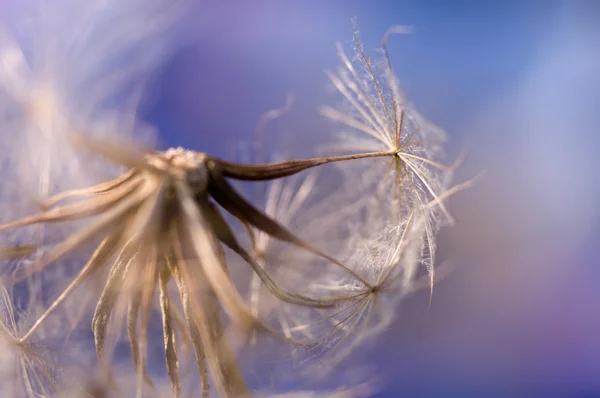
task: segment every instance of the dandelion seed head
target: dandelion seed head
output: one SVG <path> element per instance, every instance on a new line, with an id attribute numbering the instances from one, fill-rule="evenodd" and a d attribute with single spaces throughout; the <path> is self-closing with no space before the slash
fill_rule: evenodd
<path id="1" fill-rule="evenodd" d="M 258 164 L 235 163 L 179 147 L 158 151 L 125 144 L 115 134 L 135 136 L 141 127 L 136 113 L 144 85 L 166 50 L 162 39 L 154 43 L 177 13 L 154 14 L 162 2 L 131 2 L 58 0 L 68 17 L 35 3 L 33 17 L 19 25 L 14 37 L 2 36 L 6 46 L 0 46 L 0 100 L 6 109 L 1 117 L 12 141 L 2 156 L 2 167 L 22 185 L 33 187 L 39 200 L 35 211 L 0 224 L 0 231 L 9 233 L 0 255 L 11 257 L 1 281 L 17 286 L 28 284 L 42 297 L 43 280 L 50 275 L 68 280 L 51 299 L 43 298 L 45 306 L 26 327 L 9 329 L 8 341 L 17 342 L 20 357 L 39 335 L 70 335 L 76 322 L 90 315 L 99 373 L 108 386 L 125 385 L 127 393 L 142 398 L 153 384 L 159 392 L 166 386 L 176 398 L 184 394 L 184 365 L 190 364 L 202 395 L 207 398 L 212 388 L 222 397 L 247 396 L 251 392 L 226 327 L 241 335 L 262 335 L 304 350 L 320 360 L 316 369 L 333 367 L 392 323 L 399 302 L 415 291 L 418 268 L 424 265 L 433 274 L 436 233 L 448 213 L 444 203 L 454 168 L 441 164 L 443 135 L 409 105 L 397 85 L 384 43 L 386 63 L 372 64 L 357 37 L 356 58 L 351 60 L 340 48 L 341 69 L 329 77 L 348 105 L 345 112 L 326 107 L 322 113 L 343 125 L 354 138 L 338 148 L 351 154 Z M 322 180 L 306 170 L 333 162 L 343 165 L 345 179 L 334 189 L 323 189 L 322 200 L 310 200 Z M 162 335 L 160 352 L 165 370 L 161 378 L 151 376 L 156 330 Z M 233 186 L 236 181 L 260 183 L 263 189 L 261 199 L 250 200 Z M 247 292 L 241 290 L 232 261 L 245 268 Z M 109 178 L 91 182 L 96 161 Z M 65 325 L 47 333 L 45 327 L 58 317 Z M 2 189 L 2 200 L 19 195 Z M 59 233 L 49 225 L 66 226 Z M 230 225 L 238 219 L 241 232 Z M 115 376 L 126 365 L 129 373 Z M 65 271 L 52 274 L 52 266 Z"/>

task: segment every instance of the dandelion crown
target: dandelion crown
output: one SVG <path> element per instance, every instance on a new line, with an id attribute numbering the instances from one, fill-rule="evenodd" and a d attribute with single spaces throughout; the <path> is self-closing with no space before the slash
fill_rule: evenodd
<path id="1" fill-rule="evenodd" d="M 170 393 L 176 397 L 185 396 L 186 360 L 191 357 L 202 396 L 208 396 L 212 388 L 222 397 L 241 397 L 253 395 L 237 357 L 229 330 L 249 336 L 248 345 L 260 335 L 269 335 L 307 354 L 304 362 L 324 370 L 343 361 L 359 343 L 390 325 L 398 301 L 419 289 L 434 286 L 435 235 L 441 226 L 452 221 L 445 200 L 456 192 L 471 185 L 472 181 L 453 186 L 449 185 L 460 160 L 449 166 L 442 164 L 444 134 L 415 111 L 399 89 L 388 54 L 387 41 L 392 33 L 405 33 L 405 28 L 395 27 L 383 36 L 384 63 L 378 68 L 370 62 L 356 34 L 356 56 L 350 59 L 339 46 L 340 70 L 327 74 L 344 101 L 339 108 L 323 107 L 321 113 L 343 128 L 330 156 L 255 164 L 238 163 L 181 148 L 160 152 L 141 150 L 116 141 L 73 132 L 60 136 L 62 146 L 98 155 L 101 159 L 126 170 L 120 176 L 86 188 L 66 190 L 38 199 L 38 212 L 0 224 L 0 232 L 25 231 L 32 226 L 71 225 L 41 249 L 23 233 L 0 243 L 0 260 L 6 263 L 2 280 L 5 290 L 4 306 L 12 311 L 14 306 L 9 289 L 38 289 L 35 278 L 75 255 L 74 270 L 67 285 L 42 307 L 26 325 L 19 325 L 13 313 L 3 317 L 1 333 L 19 355 L 14 358 L 18 375 L 12 382 L 21 385 L 24 397 L 47 396 L 61 389 L 60 377 L 47 371 L 32 345 L 44 341 L 44 324 L 64 315 L 60 311 L 83 283 L 95 289 L 91 325 L 100 372 L 112 392 L 126 394 L 130 386 L 114 375 L 118 360 L 114 350 L 123 328 L 126 332 L 135 381 L 133 390 L 138 398 L 157 388 L 147 366 L 152 359 L 153 312 L 160 313 L 161 344 Z M 322 176 L 313 172 L 327 164 L 335 164 L 343 182 L 321 200 L 310 201 L 311 194 L 319 189 Z M 233 185 L 238 180 L 262 185 L 264 194 L 259 200 L 251 200 Z M 68 316 L 90 309 L 84 300 L 66 312 Z M 420 268 L 426 269 L 424 279 L 419 277 Z M 84 254 L 91 244 L 92 255 Z"/>

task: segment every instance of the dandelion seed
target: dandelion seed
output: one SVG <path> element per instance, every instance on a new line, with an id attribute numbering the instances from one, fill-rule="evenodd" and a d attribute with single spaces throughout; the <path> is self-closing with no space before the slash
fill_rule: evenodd
<path id="1" fill-rule="evenodd" d="M 28 318 L 16 314 L 13 302 L 9 292 L 6 288 L 1 288 L 0 295 L 1 318 L 0 323 L 0 343 L 3 353 L 0 368 L 0 376 L 2 380 L 0 390 L 3 396 L 35 398 L 48 395 L 57 390 L 56 364 L 51 361 L 44 347 L 37 338 L 26 342 L 20 342 L 20 336 L 24 328 L 23 320 Z M 31 309 L 33 309 L 34 305 L 30 305 Z"/>
<path id="2" fill-rule="evenodd" d="M 455 169 L 462 163 L 462 157 L 458 158 L 453 165 L 447 166 L 437 159 L 442 157 L 441 144 L 445 136 L 443 131 L 426 120 L 409 104 L 398 86 L 398 80 L 392 68 L 387 42 L 391 35 L 409 33 L 408 27 L 396 26 L 387 31 L 382 40 L 384 59 L 383 73 L 380 78 L 375 66 L 366 54 L 356 29 L 355 40 L 357 62 L 352 62 L 339 45 L 338 53 L 343 65 L 337 74 L 328 73 L 331 81 L 349 106 L 347 112 L 328 107 L 322 107 L 321 112 L 324 116 L 349 128 L 352 132 L 343 135 L 344 144 L 338 145 L 338 149 L 355 153 L 378 151 L 385 154 L 365 170 L 361 168 L 359 181 L 364 183 L 360 194 L 349 194 L 350 197 L 359 197 L 343 212 L 358 214 L 357 209 L 372 206 L 372 192 L 376 192 L 376 202 L 387 201 L 392 204 L 387 211 L 379 206 L 375 215 L 367 209 L 370 222 L 374 223 L 374 229 L 381 227 L 389 216 L 397 218 L 401 222 L 414 213 L 421 213 L 423 233 L 421 262 L 430 274 L 431 282 L 435 278 L 434 271 L 436 246 L 435 235 L 443 223 L 452 223 L 453 219 L 444 203 L 442 195 L 449 190 L 455 191 L 458 187 L 448 188 Z M 355 191 L 357 178 L 355 169 L 349 168 L 352 187 Z M 376 219 L 382 219 L 378 225 Z"/>
<path id="3" fill-rule="evenodd" d="M 360 343 L 385 329 L 391 322 L 399 301 L 412 292 L 411 288 L 419 265 L 420 255 L 420 247 L 421 221 L 412 216 L 402 225 L 390 224 L 387 229 L 365 240 L 357 232 L 347 246 L 351 250 L 346 263 L 369 281 L 370 287 L 359 284 L 354 279 L 331 271 L 326 279 L 317 281 L 311 284 L 311 288 L 319 294 L 336 294 L 352 297 L 334 308 L 323 312 L 320 319 L 314 320 L 308 325 L 321 343 L 310 352 L 310 360 L 315 355 L 322 357 L 319 363 L 319 373 L 332 368 L 352 353 Z"/>
<path id="4" fill-rule="evenodd" d="M 340 145 L 340 149 L 354 153 L 381 151 L 389 161 L 384 173 L 375 187 L 391 194 L 401 208 L 401 216 L 405 216 L 424 203 L 429 202 L 428 196 L 435 199 L 444 188 L 455 167 L 444 166 L 434 158 L 441 156 L 439 145 L 444 136 L 443 132 L 423 119 L 406 101 L 398 86 L 387 49 L 388 38 L 393 33 L 404 33 L 405 31 L 393 27 L 384 37 L 382 42 L 384 50 L 386 64 L 382 78 L 378 77 L 375 67 L 365 53 L 356 30 L 355 37 L 358 67 L 347 56 L 341 46 L 338 46 L 338 53 L 343 65 L 338 74 L 328 73 L 333 84 L 342 95 L 349 105 L 349 112 L 344 112 L 328 107 L 323 107 L 320 112 L 327 117 L 348 127 L 362 135 L 353 137 L 348 144 Z M 440 203 L 442 210 L 450 217 L 444 206 Z"/>
<path id="5" fill-rule="evenodd" d="M 129 51 L 161 31 L 174 13 L 140 27 L 147 14 L 135 18 L 137 29 L 105 31 L 103 23 L 90 30 L 86 24 L 98 10 L 118 19 L 123 11 L 139 12 L 138 3 L 114 9 L 101 1 L 71 9 L 86 15 L 69 26 L 66 45 L 33 46 L 28 54 L 22 37 L 3 35 L 0 50 L 0 101 L 19 117 L 0 115 L 8 130 L 26 132 L 9 150 L 38 149 L 30 152 L 35 164 L 20 169 L 20 156 L 8 156 L 1 166 L 14 174 L 6 178 L 38 190 L 33 195 L 37 210 L 25 216 L 17 214 L 8 221 L 3 213 L 0 231 L 17 235 L 0 241 L 0 259 L 9 261 L 1 281 L 8 287 L 27 281 L 38 296 L 44 287 L 33 276 L 45 274 L 50 265 L 80 258 L 88 247 L 95 248 L 70 281 L 27 329 L 18 328 L 13 305 L 5 298 L 9 322 L 2 323 L 0 341 L 19 355 L 18 367 L 27 397 L 51 385 L 53 375 L 40 369 L 41 359 L 30 347 L 54 313 L 85 283 L 99 290 L 91 324 L 98 362 L 111 393 L 119 387 L 115 348 L 125 329 L 134 376 L 127 379 L 127 392 L 139 397 L 162 391 L 163 384 L 150 375 L 153 314 L 159 314 L 166 378 L 173 396 L 184 396 L 184 358 L 194 361 L 202 397 L 208 397 L 213 389 L 222 397 L 244 397 L 252 394 L 225 330 L 229 325 L 243 332 L 261 333 L 321 355 L 327 352 L 329 365 L 336 365 L 365 340 L 390 325 L 397 303 L 421 285 L 416 278 L 418 266 L 427 265 L 432 287 L 436 231 L 442 224 L 441 212 L 450 220 L 444 200 L 470 183 L 448 188 L 455 167 L 441 164 L 441 134 L 411 108 L 401 94 L 389 60 L 386 35 L 382 43 L 387 63 L 381 80 L 355 35 L 360 72 L 340 48 L 343 66 L 338 75 L 330 74 L 330 79 L 351 107 L 351 114 L 324 107 L 323 114 L 362 134 L 354 146 L 343 147 L 349 154 L 250 165 L 227 161 L 207 154 L 176 148 L 161 152 L 126 144 L 107 132 L 107 126 L 130 133 L 136 129 L 135 107 L 113 115 L 110 105 L 124 92 L 137 105 L 140 83 L 132 77 L 146 73 L 163 51 Z M 286 181 L 281 180 L 330 163 L 344 164 L 366 181 L 375 181 L 359 190 L 358 206 L 337 209 L 337 196 L 346 201 L 348 190 L 330 194 L 324 204 L 332 220 L 318 235 L 331 233 L 330 239 L 311 239 L 290 229 L 317 184 L 316 173 Z M 104 160 L 103 170 L 127 169 L 119 177 L 96 184 L 80 164 L 91 152 Z M 233 187 L 234 180 L 269 184 L 264 204 L 254 205 Z M 238 290 L 230 267 L 232 255 L 251 273 L 251 296 L 249 300 Z M 251 237 L 251 248 L 246 248 L 223 211 L 242 222 Z M 259 304 L 258 296 L 277 308 L 279 327 L 272 327 Z M 388 167 L 381 177 L 373 180 L 373 170 L 355 167 L 361 160 Z M 140 62 L 114 69 L 113 57 L 129 58 L 141 56 Z M 66 310 L 68 322 L 89 309 L 83 300 L 79 311 Z M 21 239 L 28 228 L 40 228 L 36 239 Z M 94 46 L 88 45 L 98 31 L 105 33 Z M 79 183 L 68 187 L 64 176 L 76 177 Z M 77 66 L 68 62 L 88 50 Z M 345 219 L 351 209 L 359 211 L 359 217 Z M 2 186 L 2 199 L 14 199 Z M 285 285 L 285 277 L 303 282 Z M 59 233 L 49 227 L 68 226 Z M 302 254 L 291 257 L 290 247 Z"/>
<path id="6" fill-rule="evenodd" d="M 85 280 L 98 268 L 109 266 L 110 273 L 97 305 L 92 324 L 99 359 L 111 378 L 104 350 L 108 321 L 121 301 L 128 303 L 127 319 L 133 359 L 138 373 L 138 393 L 141 393 L 147 342 L 148 315 L 159 277 L 162 273 L 161 286 L 165 285 L 171 277 L 175 279 L 185 314 L 187 333 L 199 336 L 200 341 L 192 340 L 200 366 L 206 360 L 215 380 L 217 390 L 224 396 L 247 394 L 247 388 L 228 347 L 221 342 L 217 318 L 219 303 L 229 318 L 242 328 L 260 330 L 277 336 L 276 332 L 252 315 L 237 292 L 227 272 L 219 241 L 230 248 L 249 264 L 271 293 L 280 300 L 297 305 L 312 307 L 328 307 L 347 298 L 338 296 L 317 299 L 282 289 L 272 279 L 240 245 L 210 199 L 244 222 L 276 238 L 309 251 L 333 263 L 350 274 L 357 275 L 343 264 L 303 241 L 277 222 L 248 203 L 228 184 L 222 175 L 269 179 L 290 175 L 324 161 L 320 160 L 299 161 L 260 166 L 243 166 L 221 161 L 206 155 L 178 149 L 144 155 L 110 144 L 80 138 L 78 142 L 96 150 L 114 161 L 136 166 L 126 176 L 90 189 L 62 193 L 62 197 L 79 197 L 77 201 L 65 204 L 55 198 L 49 201 L 54 204 L 43 212 L 0 226 L 0 231 L 40 223 L 52 223 L 96 217 L 94 222 L 69 236 L 26 269 L 17 270 L 7 281 L 14 284 L 58 261 L 87 242 L 104 235 L 102 243 L 71 283 L 23 337 L 24 342 L 47 317 L 57 307 Z M 172 345 L 172 324 L 165 310 L 170 305 L 163 301 L 165 348 L 174 391 L 180 390 L 175 363 L 176 353 Z M 89 196 L 99 191 L 101 195 Z"/>

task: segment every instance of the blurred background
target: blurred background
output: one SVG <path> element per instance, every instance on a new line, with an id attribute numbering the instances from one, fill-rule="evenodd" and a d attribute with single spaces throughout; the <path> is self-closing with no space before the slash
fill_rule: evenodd
<path id="1" fill-rule="evenodd" d="M 251 141 L 256 122 L 264 111 L 283 105 L 288 92 L 296 97 L 292 111 L 268 126 L 269 133 L 287 143 L 286 152 L 296 158 L 308 154 L 313 143 L 322 141 L 334 133 L 329 123 L 316 113 L 319 105 L 339 102 L 323 71 L 337 68 L 336 41 L 351 51 L 353 29 L 352 18 L 356 17 L 365 49 L 376 58 L 382 35 L 391 25 L 410 25 L 414 33 L 390 39 L 390 53 L 402 88 L 421 113 L 448 132 L 450 158 L 466 147 L 470 156 L 456 179 L 461 182 L 485 170 L 485 175 L 472 190 L 455 195 L 450 204 L 459 224 L 441 232 L 439 258 L 454 265 L 454 272 L 435 287 L 430 308 L 427 292 L 411 297 L 399 309 L 395 326 L 361 352 L 360 360 L 379 376 L 378 397 L 600 397 L 600 269 L 597 258 L 600 233 L 600 186 L 598 173 L 600 134 L 600 1 L 393 1 L 367 0 L 239 1 L 202 1 L 180 26 L 186 40 L 149 86 L 142 117 L 159 127 L 161 147 L 182 146 L 230 158 Z"/>

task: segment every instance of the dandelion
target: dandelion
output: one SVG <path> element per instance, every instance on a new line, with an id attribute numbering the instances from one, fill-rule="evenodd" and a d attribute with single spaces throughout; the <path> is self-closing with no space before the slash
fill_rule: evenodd
<path id="1" fill-rule="evenodd" d="M 25 216 L 18 215 L 0 224 L 0 232 L 17 234 L 18 239 L 5 239 L 0 246 L 0 258 L 10 259 L 1 281 L 7 286 L 17 286 L 47 272 L 50 264 L 76 263 L 76 274 L 27 329 L 4 328 L 13 348 L 28 347 L 51 318 L 84 283 L 98 290 L 90 326 L 102 375 L 113 392 L 120 388 L 115 374 L 115 345 L 125 330 L 133 368 L 134 394 L 141 398 L 150 389 L 157 395 L 163 387 L 149 372 L 152 314 L 160 314 L 161 341 L 169 388 L 175 397 L 184 396 L 182 358 L 193 358 L 203 397 L 208 397 L 212 387 L 222 397 L 244 397 L 252 394 L 226 332 L 227 325 L 243 332 L 259 333 L 310 351 L 331 352 L 333 365 L 347 357 L 358 344 L 390 324 L 398 302 L 415 290 L 418 265 L 426 264 L 432 275 L 439 210 L 450 218 L 444 200 L 470 183 L 448 188 L 453 169 L 435 161 L 441 152 L 437 132 L 406 104 L 397 86 L 387 52 L 388 32 L 382 41 L 386 58 L 385 85 L 379 80 L 356 35 L 359 59 L 368 77 L 366 83 L 343 52 L 339 53 L 346 69 L 330 79 L 353 108 L 355 117 L 326 107 L 323 114 L 368 136 L 355 147 L 344 146 L 351 153 L 269 163 L 244 164 L 181 148 L 158 151 L 123 144 L 124 140 L 104 134 L 106 125 L 124 126 L 121 114 L 116 123 L 105 111 L 128 79 L 140 71 L 139 65 L 104 76 L 79 106 L 72 103 L 79 96 L 70 91 L 86 71 L 96 78 L 95 60 L 112 67 L 111 61 L 97 59 L 98 54 L 121 56 L 130 43 L 146 40 L 164 20 L 141 29 L 124 47 L 112 48 L 115 38 L 110 32 L 97 43 L 102 51 L 83 61 L 70 81 L 62 68 L 67 64 L 47 62 L 55 47 L 44 53 L 40 64 L 30 61 L 16 44 L 2 58 L 0 81 L 22 116 L 10 128 L 27 126 L 27 147 L 34 147 L 36 133 L 53 144 L 35 170 L 42 176 L 32 185 L 39 187 L 36 210 Z M 289 229 L 296 218 L 307 218 L 308 199 L 319 185 L 316 174 L 300 175 L 326 164 L 341 164 L 355 172 L 360 161 L 387 162 L 388 169 L 377 183 L 377 193 L 360 202 L 362 216 L 346 223 L 347 209 L 332 208 L 347 191 L 327 193 L 318 210 L 330 213 L 327 225 L 313 221 L 302 233 L 318 224 L 321 231 L 309 237 Z M 80 188 L 64 186 L 59 178 L 78 168 L 67 162 L 66 170 L 55 171 L 47 165 L 62 148 L 69 148 L 66 156 L 78 159 L 93 153 L 113 170 L 125 169 L 119 176 Z M 236 180 L 268 187 L 263 205 L 254 205 L 234 187 Z M 248 301 L 234 281 L 232 255 L 249 271 L 251 291 Z M 259 307 L 264 295 L 267 307 L 278 314 L 279 327 L 272 327 Z M 237 219 L 251 240 L 247 249 L 232 224 Z M 136 111 L 127 111 L 126 133 L 135 131 Z M 74 41 L 61 62 L 69 58 L 70 51 L 88 49 L 84 42 Z M 47 381 L 25 383 L 28 393 L 51 383 Z M 41 237 L 17 233 L 28 228 L 39 228 Z M 365 180 L 371 180 L 371 170 L 360 170 Z M 46 228 L 65 225 L 60 234 Z M 151 62 L 158 53 L 150 53 L 144 60 Z M 77 318 L 69 308 L 66 319 Z M 302 255 L 292 256 L 289 250 L 298 250 Z M 86 257 L 82 254 L 91 247 L 94 251 Z M 84 23 L 76 26 L 89 34 Z M 92 5 L 103 10 L 103 1 Z M 38 373 L 29 370 L 20 377 Z"/>
<path id="2" fill-rule="evenodd" d="M 128 305 L 127 320 L 133 357 L 139 375 L 138 384 L 140 392 L 143 378 L 149 313 L 155 288 L 161 292 L 166 357 L 174 392 L 180 391 L 175 348 L 174 350 L 170 301 L 166 289 L 167 282 L 174 279 L 180 294 L 189 334 L 202 372 L 204 360 L 208 361 L 219 392 L 226 396 L 247 394 L 247 389 L 233 360 L 224 361 L 231 356 L 227 347 L 218 342 L 221 336 L 218 313 L 220 304 L 233 322 L 246 329 L 256 329 L 276 335 L 274 331 L 252 315 L 237 292 L 227 272 L 219 241 L 229 247 L 247 262 L 272 294 L 280 300 L 293 304 L 312 307 L 328 307 L 345 297 L 315 299 L 280 288 L 271 277 L 239 244 L 215 205 L 210 199 L 240 220 L 276 238 L 309 251 L 335 264 L 368 285 L 364 279 L 343 264 L 307 243 L 242 198 L 224 178 L 263 180 L 285 177 L 320 164 L 348 159 L 348 157 L 320 158 L 252 166 L 238 165 L 202 154 L 178 149 L 143 155 L 106 143 L 87 140 L 80 137 L 79 141 L 117 162 L 132 167 L 130 171 L 117 179 L 83 190 L 69 191 L 48 199 L 49 209 L 13 222 L 0 225 L 0 231 L 40 223 L 53 223 L 98 216 L 93 223 L 68 237 L 30 266 L 12 274 L 7 282 L 14 284 L 43 269 L 89 241 L 104 235 L 102 241 L 88 262 L 48 310 L 22 339 L 26 340 L 53 310 L 79 285 L 98 268 L 108 263 L 110 272 L 97 306 L 92 323 L 99 359 L 107 367 L 104 352 L 106 327 L 119 295 L 125 293 Z M 61 204 L 67 198 L 81 199 L 73 203 Z M 141 326 L 139 340 L 137 334 L 138 315 Z"/>

